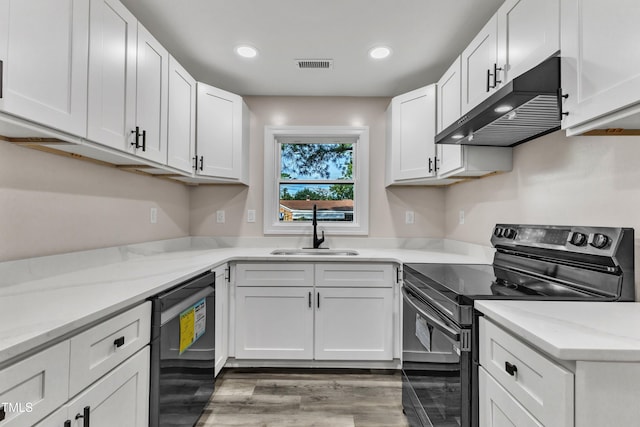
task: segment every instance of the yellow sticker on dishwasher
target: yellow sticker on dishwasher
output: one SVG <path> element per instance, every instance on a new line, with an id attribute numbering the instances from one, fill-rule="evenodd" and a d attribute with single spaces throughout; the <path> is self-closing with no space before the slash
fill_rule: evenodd
<path id="1" fill-rule="evenodd" d="M 206 319 L 206 300 L 203 298 L 187 309 L 180 314 L 180 333 L 179 340 L 180 344 L 179 349 L 179 354 L 181 355 L 205 333 Z"/>

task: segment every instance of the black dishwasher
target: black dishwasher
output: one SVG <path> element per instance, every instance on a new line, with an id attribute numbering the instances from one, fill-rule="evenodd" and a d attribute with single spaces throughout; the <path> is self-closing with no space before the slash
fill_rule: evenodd
<path id="1" fill-rule="evenodd" d="M 215 335 L 215 272 L 206 272 L 164 292 L 152 298 L 151 364 L 150 387 L 150 427 L 190 427 L 194 426 L 214 391 Z"/>

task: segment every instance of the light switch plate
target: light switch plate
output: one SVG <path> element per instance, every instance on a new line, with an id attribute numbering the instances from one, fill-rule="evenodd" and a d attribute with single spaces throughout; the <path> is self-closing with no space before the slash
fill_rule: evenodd
<path id="1" fill-rule="evenodd" d="M 216 215 L 216 219 L 217 223 L 225 223 L 225 211 L 223 210 L 217 210 Z"/>
<path id="2" fill-rule="evenodd" d="M 247 222 L 250 223 L 255 223 L 256 219 L 256 211 L 252 209 L 249 209 L 247 212 Z"/>
<path id="3" fill-rule="evenodd" d="M 464 210 L 460 210 L 459 213 L 459 224 L 462 225 L 465 223 L 465 214 Z"/>
<path id="4" fill-rule="evenodd" d="M 150 207 L 150 223 L 152 224 L 156 224 L 157 222 L 157 209 L 156 207 L 152 207 L 151 209 Z"/>

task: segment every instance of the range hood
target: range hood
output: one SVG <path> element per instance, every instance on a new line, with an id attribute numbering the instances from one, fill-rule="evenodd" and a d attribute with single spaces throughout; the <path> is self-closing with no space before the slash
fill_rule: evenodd
<path id="1" fill-rule="evenodd" d="M 508 147 L 517 145 L 559 129 L 561 112 L 559 104 L 560 72 L 560 58 L 553 57 L 514 79 L 443 131 L 436 135 L 435 142 L 439 144 L 447 144 Z"/>

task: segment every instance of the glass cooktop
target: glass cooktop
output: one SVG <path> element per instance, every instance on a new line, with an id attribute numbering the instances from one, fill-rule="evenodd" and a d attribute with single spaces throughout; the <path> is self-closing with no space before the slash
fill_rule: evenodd
<path id="1" fill-rule="evenodd" d="M 461 303 L 468 300 L 479 299 L 590 299 L 597 296 L 569 286 L 487 264 L 420 264 L 405 264 L 405 281 L 417 290 L 424 292 L 428 290 L 434 290 L 451 300 Z"/>

